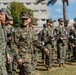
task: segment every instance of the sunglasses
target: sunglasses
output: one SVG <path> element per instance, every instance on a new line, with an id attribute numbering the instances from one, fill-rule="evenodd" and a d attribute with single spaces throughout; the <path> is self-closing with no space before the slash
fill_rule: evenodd
<path id="1" fill-rule="evenodd" d="M 24 18 L 21 20 L 28 20 L 28 18 Z"/>

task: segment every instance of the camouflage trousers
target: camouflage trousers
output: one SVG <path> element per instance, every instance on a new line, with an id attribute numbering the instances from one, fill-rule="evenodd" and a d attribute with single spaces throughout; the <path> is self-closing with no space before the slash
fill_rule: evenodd
<path id="1" fill-rule="evenodd" d="M 8 75 L 12 75 L 12 68 L 13 62 L 12 64 L 13 60 L 13 55 L 9 47 L 7 49 L 10 51 L 8 52 L 11 58 L 11 62 L 9 63 L 6 62 L 6 67 L 8 74 Z"/>
<path id="2" fill-rule="evenodd" d="M 16 61 L 15 57 L 13 57 L 13 61 L 8 64 L 8 62 L 6 66 L 8 74 L 9 75 L 19 75 L 19 70 L 17 60 Z"/>
<path id="3" fill-rule="evenodd" d="M 76 46 L 72 48 L 73 50 L 73 57 L 76 61 Z"/>
<path id="4" fill-rule="evenodd" d="M 1 47 L 3 48 L 0 48 L 0 75 L 8 75 L 7 72 L 6 67 L 5 64 L 6 66 L 6 62 L 5 51 L 5 47 Z M 3 51 L 3 52 L 2 53 L 2 51 Z"/>
<path id="5" fill-rule="evenodd" d="M 0 75 L 8 75 L 6 69 L 5 64 L 2 63 L 2 65 L 0 65 Z"/>
<path id="6" fill-rule="evenodd" d="M 69 58 L 70 60 L 71 56 L 71 52 L 72 48 L 70 44 L 70 42 L 66 43 L 67 48 L 66 49 L 66 58 Z"/>
<path id="7" fill-rule="evenodd" d="M 24 67 L 20 66 L 19 67 L 20 70 L 19 75 L 33 75 L 33 67 L 31 63 L 31 52 L 22 52 L 24 53 L 20 52 L 19 54 L 23 60 L 24 61 L 23 66 Z"/>
<path id="8" fill-rule="evenodd" d="M 31 63 L 33 67 L 34 71 L 35 69 L 37 64 L 38 54 L 38 50 L 37 49 L 33 51 L 31 59 Z"/>
<path id="9" fill-rule="evenodd" d="M 53 62 L 53 52 L 54 48 L 52 48 L 52 45 L 48 44 L 47 43 L 46 47 L 49 51 L 49 55 L 46 55 L 45 53 L 45 62 L 46 66 L 50 68 L 51 66 L 52 68 Z"/>
<path id="10" fill-rule="evenodd" d="M 57 43 L 57 55 L 58 63 L 61 64 L 65 63 L 66 55 L 66 50 L 67 46 L 65 45 L 62 44 L 64 43 Z"/>
<path id="11" fill-rule="evenodd" d="M 13 56 L 12 67 L 12 75 L 19 75 L 19 71 L 20 71 L 18 67 L 18 63 L 17 62 L 16 57 Z"/>

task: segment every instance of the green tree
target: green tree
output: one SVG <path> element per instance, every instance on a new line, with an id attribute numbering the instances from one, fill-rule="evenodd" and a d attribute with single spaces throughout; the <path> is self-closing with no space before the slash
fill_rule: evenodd
<path id="1" fill-rule="evenodd" d="M 31 19 L 37 22 L 37 20 L 38 19 L 34 18 L 33 11 L 31 9 L 27 9 L 24 5 L 24 4 L 17 2 L 11 2 L 9 8 L 9 9 L 11 12 L 11 14 L 14 19 L 14 26 L 20 26 L 21 22 L 21 14 L 22 12 L 26 12 L 30 14 Z"/>
<path id="2" fill-rule="evenodd" d="M 63 6 L 63 12 L 64 24 L 65 26 L 65 20 L 67 19 L 66 16 L 66 4 L 69 5 L 69 0 L 62 0 Z M 49 4 L 53 5 L 59 0 L 49 0 L 47 4 L 47 5 L 51 5 Z M 37 4 L 43 2 L 41 1 L 46 1 L 44 0 L 36 0 L 37 2 Z"/>

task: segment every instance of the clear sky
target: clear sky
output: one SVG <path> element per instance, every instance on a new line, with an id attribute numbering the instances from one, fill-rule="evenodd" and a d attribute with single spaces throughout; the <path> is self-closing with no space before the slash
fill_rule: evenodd
<path id="1" fill-rule="evenodd" d="M 48 13 L 49 11 L 48 16 L 50 18 L 52 18 L 56 20 L 61 17 L 63 17 L 63 6 L 62 8 L 63 4 L 62 6 L 62 0 L 59 0 L 56 2 L 57 3 L 52 6 L 50 4 L 48 7 Z M 76 16 L 76 0 L 69 0 L 69 6 L 67 6 L 67 18 L 70 19 L 74 19 Z"/>

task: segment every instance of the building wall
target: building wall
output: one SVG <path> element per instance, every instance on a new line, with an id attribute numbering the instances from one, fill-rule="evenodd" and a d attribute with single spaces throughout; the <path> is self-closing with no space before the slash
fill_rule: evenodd
<path id="1" fill-rule="evenodd" d="M 40 29 L 45 22 L 46 24 L 46 20 L 48 17 L 48 8 L 46 4 L 47 2 L 47 0 L 46 0 L 43 2 L 38 4 L 37 6 L 36 1 L 37 0 L 0 0 L 0 8 L 4 8 L 2 7 L 6 8 L 10 3 L 10 2 L 14 2 L 13 1 L 22 3 L 28 8 L 32 9 L 34 12 L 34 17 L 38 19 L 38 28 L 36 29 Z"/>

